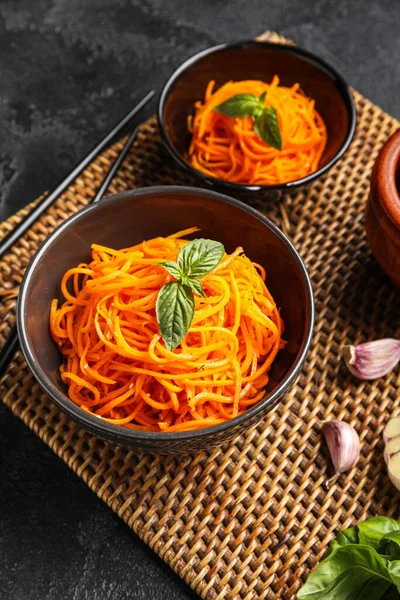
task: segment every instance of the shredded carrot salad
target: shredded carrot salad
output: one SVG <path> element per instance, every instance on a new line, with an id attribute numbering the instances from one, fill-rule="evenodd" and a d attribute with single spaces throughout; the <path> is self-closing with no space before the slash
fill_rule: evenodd
<path id="1" fill-rule="evenodd" d="M 270 367 L 279 349 L 283 347 L 282 337 L 283 323 L 274 301 L 266 286 L 264 269 L 247 258 L 241 248 L 224 257 L 215 269 L 201 279 L 207 298 L 196 296 L 194 317 L 188 334 L 175 351 L 168 351 L 159 333 L 155 310 L 157 295 L 162 286 L 173 278 L 159 263 L 165 260 L 175 260 L 179 251 L 188 241 L 181 237 L 197 231 L 195 227 L 164 238 L 159 237 L 120 251 L 93 244 L 91 262 L 69 269 L 62 279 L 61 290 L 65 300 L 59 308 L 57 299 L 52 301 L 50 315 L 51 334 L 65 358 L 60 370 L 71 400 L 84 410 L 112 423 L 134 429 L 149 431 L 177 431 L 197 429 L 221 423 L 234 417 L 256 403 L 264 396 Z"/>
<path id="2" fill-rule="evenodd" d="M 270 84 L 253 80 L 236 82 L 230 81 L 214 92 L 215 81 L 210 81 L 206 88 L 204 102 L 199 101 L 195 103 L 195 113 L 193 117 L 189 117 L 188 126 L 192 136 L 189 152 L 189 160 L 191 165 L 208 176 L 232 182 L 249 184 L 270 185 L 288 182 L 304 177 L 316 171 L 327 141 L 327 134 L 325 124 L 315 108 L 315 101 L 305 96 L 297 82 L 291 87 L 279 86 L 279 76 L 275 76 Z M 258 97 L 266 91 L 265 105 L 274 107 L 277 112 L 282 139 L 282 150 L 278 150 L 265 143 L 254 131 L 252 117 L 234 118 L 218 113 L 213 109 L 237 94 L 252 94 Z"/>

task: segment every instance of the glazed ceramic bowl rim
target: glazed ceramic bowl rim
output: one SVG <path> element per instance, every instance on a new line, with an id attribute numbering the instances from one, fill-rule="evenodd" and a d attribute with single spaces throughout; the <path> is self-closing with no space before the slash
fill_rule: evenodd
<path id="1" fill-rule="evenodd" d="M 289 389 L 299 373 L 310 345 L 314 322 L 314 303 L 311 282 L 302 260 L 292 244 L 273 222 L 254 209 L 234 199 L 214 191 L 184 186 L 153 186 L 124 192 L 108 197 L 100 202 L 88 206 L 79 211 L 56 228 L 40 247 L 26 270 L 21 286 L 18 298 L 17 321 L 19 337 L 23 353 L 30 368 L 43 389 L 53 399 L 54 403 L 77 422 L 90 431 L 96 431 L 101 435 L 110 440 L 110 435 L 121 444 L 125 442 L 165 442 L 175 440 L 192 440 L 212 434 L 217 434 L 244 422 L 262 411 L 266 406 L 274 404 L 275 400 Z M 232 205 L 252 215 L 275 233 L 289 250 L 297 264 L 305 284 L 309 309 L 309 322 L 300 354 L 285 377 L 272 393 L 241 415 L 221 424 L 197 430 L 178 432 L 147 432 L 128 429 L 118 425 L 111 424 L 87 413 L 76 405 L 52 383 L 46 373 L 36 361 L 30 346 L 27 326 L 28 298 L 27 294 L 31 279 L 42 257 L 59 235 L 89 212 L 97 210 L 101 204 L 118 204 L 122 199 L 138 195 L 155 195 L 172 195 L 182 193 L 203 194 L 220 202 Z"/>
<path id="2" fill-rule="evenodd" d="M 308 183 L 319 177 L 331 168 L 346 152 L 353 138 L 356 127 L 356 110 L 354 100 L 349 87 L 345 80 L 339 72 L 323 59 L 305 49 L 296 46 L 252 40 L 243 40 L 243 41 L 223 43 L 206 49 L 197 53 L 189 58 L 176 69 L 169 78 L 163 88 L 159 100 L 157 114 L 159 128 L 164 144 L 171 155 L 181 167 L 210 184 L 224 187 L 234 193 L 246 191 L 288 190 Z M 295 54 L 308 60 L 321 70 L 327 72 L 332 76 L 343 99 L 349 116 L 349 124 L 346 137 L 341 147 L 328 163 L 305 177 L 281 184 L 271 185 L 255 185 L 239 184 L 208 176 L 193 167 L 183 159 L 181 155 L 176 151 L 171 143 L 164 124 L 164 106 L 171 90 L 182 74 L 190 67 L 206 56 L 228 49 L 240 49 L 249 47 L 259 47 L 273 49 L 287 53 Z"/>
<path id="3" fill-rule="evenodd" d="M 378 188 L 384 208 L 391 221 L 396 228 L 400 230 L 400 194 L 397 182 L 398 173 L 400 170 L 400 129 L 397 129 L 388 139 L 382 148 L 377 160 L 377 164 L 382 174 L 387 170 L 387 177 L 378 177 Z"/>

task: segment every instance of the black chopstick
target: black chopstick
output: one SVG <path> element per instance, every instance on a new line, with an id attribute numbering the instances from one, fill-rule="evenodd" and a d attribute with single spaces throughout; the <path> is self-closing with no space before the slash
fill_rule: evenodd
<path id="1" fill-rule="evenodd" d="M 101 200 L 109 185 L 130 149 L 136 138 L 139 128 L 140 127 L 135 127 L 106 177 L 100 187 L 93 199 L 88 203 L 93 203 Z M 17 349 L 19 343 L 17 326 L 14 326 L 9 335 L 3 347 L 0 352 L 0 379 L 5 372 L 9 364 Z M 153 96 L 155 92 L 149 92 L 145 98 L 147 99 L 146 104 Z M 141 102 L 143 103 L 144 99 Z"/>
<path id="2" fill-rule="evenodd" d="M 18 347 L 19 343 L 17 328 L 18 327 L 14 326 L 9 335 L 0 353 L 0 378 L 6 370 Z"/>
<path id="3" fill-rule="evenodd" d="M 140 101 L 109 133 L 73 170 L 66 178 L 27 215 L 22 220 L 8 235 L 6 235 L 0 243 L 0 258 L 9 250 L 24 233 L 28 230 L 65 190 L 76 178 L 93 160 L 122 130 L 132 119 L 153 97 L 155 93 L 152 89 Z"/>
<path id="4" fill-rule="evenodd" d="M 140 125 L 133 130 L 128 139 L 122 150 L 118 156 L 99 189 L 96 194 L 94 198 L 89 203 L 94 203 L 102 199 L 108 187 L 129 151 L 132 145 L 135 140 L 140 127 Z"/>

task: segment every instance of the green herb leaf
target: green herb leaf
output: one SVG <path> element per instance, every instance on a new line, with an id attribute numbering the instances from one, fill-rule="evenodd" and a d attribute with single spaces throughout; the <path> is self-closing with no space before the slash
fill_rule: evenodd
<path id="1" fill-rule="evenodd" d="M 162 337 L 168 350 L 172 351 L 178 346 L 189 330 L 193 318 L 195 306 L 193 294 L 192 290 L 178 282 L 171 282 L 164 285 L 161 289 L 158 295 L 156 305 L 156 313 L 159 329 Z"/>
<path id="2" fill-rule="evenodd" d="M 221 104 L 215 107 L 214 110 L 219 113 L 232 117 L 249 117 L 253 116 L 254 110 L 260 107 L 260 98 L 252 94 L 239 94 L 234 96 L 233 96 Z"/>
<path id="3" fill-rule="evenodd" d="M 260 95 L 259 99 L 260 100 L 258 101 L 264 105 L 265 100 L 267 92 L 265 91 Z"/>
<path id="4" fill-rule="evenodd" d="M 399 600 L 399 594 L 397 589 L 395 585 L 393 585 L 381 596 L 382 600 Z"/>
<path id="5" fill-rule="evenodd" d="M 240 94 L 233 96 L 221 104 L 214 108 L 215 111 L 231 117 L 253 117 L 254 123 L 254 131 L 265 143 L 279 150 L 282 150 L 282 140 L 277 113 L 274 107 L 265 106 L 266 91 L 258 97 L 252 94 Z"/>
<path id="6" fill-rule="evenodd" d="M 349 528 L 339 533 L 336 538 L 330 545 L 330 550 L 332 551 L 338 547 L 343 546 L 350 544 L 357 544 L 359 541 L 358 537 L 357 528 Z"/>
<path id="7" fill-rule="evenodd" d="M 225 251 L 223 245 L 219 242 L 207 239 L 197 239 L 191 241 L 185 246 L 181 250 L 178 255 L 177 262 L 181 272 L 189 279 L 199 278 L 205 275 L 214 269 L 222 259 Z"/>
<path id="8" fill-rule="evenodd" d="M 168 350 L 173 351 L 187 334 L 193 319 L 195 304 L 193 291 L 204 298 L 206 297 L 202 284 L 198 279 L 213 270 L 221 260 L 225 252 L 224 247 L 221 243 L 206 239 L 192 240 L 180 250 L 177 258 L 177 262 L 167 261 L 159 264 L 178 280 L 164 285 L 158 295 L 156 305 L 156 313 L 159 330 Z"/>
<path id="9" fill-rule="evenodd" d="M 188 279 L 186 277 L 183 283 L 192 289 L 195 293 L 204 298 L 206 298 L 206 297 L 201 281 L 200 281 L 196 279 Z"/>
<path id="10" fill-rule="evenodd" d="M 359 524 L 355 527 L 347 529 L 337 535 L 336 539 L 330 545 L 331 550 L 326 559 L 321 562 L 298 593 L 299 600 L 371 600 L 392 600 L 399 598 L 400 584 L 400 522 L 386 517 L 374 517 Z"/>
<path id="11" fill-rule="evenodd" d="M 389 575 L 391 579 L 396 586 L 397 590 L 400 591 L 400 560 L 392 560 L 394 561 L 390 561 L 388 565 L 388 569 Z"/>
<path id="12" fill-rule="evenodd" d="M 255 122 L 256 122 L 262 114 L 264 109 L 263 109 L 260 104 L 260 107 L 255 109 L 252 116 L 253 116 L 254 123 Z M 254 126 L 253 124 L 253 128 L 254 130 Z"/>
<path id="13" fill-rule="evenodd" d="M 158 266 L 161 266 L 165 268 L 168 272 L 178 280 L 181 278 L 182 274 L 177 263 L 170 261 L 165 261 L 167 262 L 163 262 Z"/>
<path id="14" fill-rule="evenodd" d="M 378 551 L 382 555 L 384 555 L 390 559 L 400 560 L 400 531 L 396 530 L 389 533 L 384 536 L 380 541 Z"/>
<path id="15" fill-rule="evenodd" d="M 297 596 L 299 600 L 360 600 L 377 600 L 390 589 L 392 582 L 388 572 L 387 561 L 372 548 L 368 546 L 350 544 L 337 548 L 324 560 L 320 563 L 308 579 L 306 583 L 300 590 Z"/>
<path id="16" fill-rule="evenodd" d="M 400 530 L 400 522 L 390 518 L 382 516 L 377 516 L 360 523 L 357 526 L 358 535 L 360 544 L 368 545 L 378 550 L 382 538 L 391 532 Z"/>
<path id="17" fill-rule="evenodd" d="M 273 107 L 269 106 L 264 108 L 263 112 L 260 115 L 255 121 L 254 126 L 254 131 L 264 142 L 278 150 L 282 150 L 282 139 L 276 110 Z"/>

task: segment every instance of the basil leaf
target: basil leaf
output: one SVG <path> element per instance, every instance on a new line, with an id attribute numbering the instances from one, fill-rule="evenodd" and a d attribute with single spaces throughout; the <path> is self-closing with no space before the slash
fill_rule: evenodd
<path id="1" fill-rule="evenodd" d="M 310 576 L 305 584 L 299 591 L 297 596 L 299 600 L 357 600 L 361 598 L 365 600 L 378 600 L 390 587 L 392 583 L 388 572 L 387 561 L 374 550 L 368 546 L 353 544 L 348 544 L 334 550 L 326 559 L 321 562 Z"/>
<path id="2" fill-rule="evenodd" d="M 400 560 L 400 531 L 396 530 L 389 533 L 383 537 L 380 541 L 379 545 L 378 552 L 386 556 L 390 559 Z"/>
<path id="3" fill-rule="evenodd" d="M 394 587 L 389 581 L 384 580 L 377 576 L 366 574 L 364 570 L 357 568 L 350 568 L 339 576 L 332 587 L 321 593 L 319 592 L 315 595 L 307 596 L 307 600 L 323 600 L 379 600 L 385 592 Z"/>
<path id="4" fill-rule="evenodd" d="M 274 107 L 265 107 L 261 115 L 255 120 L 254 127 L 255 133 L 267 144 L 279 150 L 282 150 L 282 140 L 277 113 Z"/>
<path id="5" fill-rule="evenodd" d="M 357 525 L 358 536 L 360 544 L 368 545 L 377 550 L 378 549 L 382 538 L 393 531 L 400 531 L 400 522 L 390 518 L 382 516 L 376 516 L 378 517 L 373 517 Z"/>
<path id="6" fill-rule="evenodd" d="M 357 528 L 349 528 L 339 533 L 336 538 L 330 545 L 330 550 L 332 551 L 338 547 L 343 546 L 350 544 L 356 544 L 359 542 L 358 537 Z"/>
<path id="7" fill-rule="evenodd" d="M 248 117 L 253 116 L 254 110 L 260 106 L 260 99 L 256 96 L 252 94 L 240 94 L 233 96 L 221 104 L 215 107 L 214 110 L 219 113 L 232 117 Z"/>
<path id="8" fill-rule="evenodd" d="M 202 277 L 214 269 L 221 260 L 225 252 L 224 247 L 221 243 L 207 239 L 197 239 L 191 241 L 179 251 L 177 261 L 178 265 L 183 275 L 190 279 Z"/>
<path id="9" fill-rule="evenodd" d="M 161 289 L 158 295 L 156 305 L 156 315 L 160 333 L 168 350 L 173 351 L 179 344 L 188 332 L 193 319 L 195 306 L 193 292 L 187 287 L 178 282 L 171 282 L 164 285 Z"/>
<path id="10" fill-rule="evenodd" d="M 252 94 L 240 94 L 233 96 L 221 104 L 214 108 L 215 111 L 231 117 L 253 117 L 254 121 L 254 131 L 265 143 L 279 150 L 282 150 L 282 139 L 276 109 L 270 106 L 265 107 L 266 90 L 258 97 Z"/>
<path id="11" fill-rule="evenodd" d="M 165 261 L 167 262 L 163 262 L 158 266 L 161 266 L 165 268 L 168 272 L 178 280 L 180 280 L 181 276 L 182 275 L 180 270 L 178 264 L 171 261 Z"/>
<path id="12" fill-rule="evenodd" d="M 253 117 L 254 122 L 256 122 L 262 114 L 264 109 L 263 108 L 261 105 L 259 107 L 254 109 L 252 117 Z M 253 128 L 254 130 L 254 125 Z"/>
<path id="13" fill-rule="evenodd" d="M 393 585 L 383 594 L 382 599 L 383 600 L 399 600 L 399 594 L 397 589 L 395 585 Z"/>
<path id="14" fill-rule="evenodd" d="M 389 575 L 391 579 L 396 586 L 398 591 L 400 591 L 400 560 L 392 560 L 394 561 L 390 561 L 388 565 L 388 569 Z"/>
<path id="15" fill-rule="evenodd" d="M 189 287 L 197 294 L 204 298 L 206 298 L 206 297 L 201 281 L 200 281 L 196 279 L 192 279 L 184 278 L 183 283 Z"/>
<path id="16" fill-rule="evenodd" d="M 259 100 L 260 103 L 264 104 L 267 92 L 265 91 L 260 95 Z"/>

